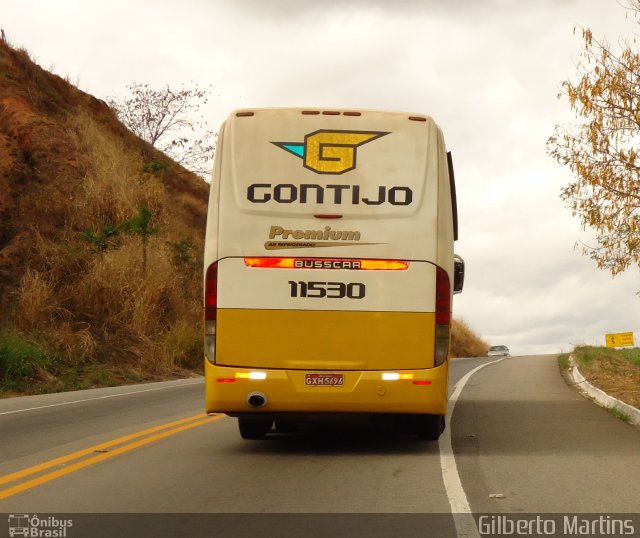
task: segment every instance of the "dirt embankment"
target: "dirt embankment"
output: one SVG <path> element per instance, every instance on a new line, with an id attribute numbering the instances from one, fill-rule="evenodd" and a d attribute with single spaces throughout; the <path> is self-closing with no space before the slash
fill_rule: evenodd
<path id="1" fill-rule="evenodd" d="M 209 185 L 129 132 L 105 103 L 35 64 L 26 53 L 0 41 L 0 377 L 4 384 L 0 391 L 31 391 L 71 389 L 167 375 L 201 365 L 201 260 Z M 147 210 L 153 214 L 146 238 L 139 228 L 123 226 Z M 148 167 L 159 161 L 163 166 Z"/>

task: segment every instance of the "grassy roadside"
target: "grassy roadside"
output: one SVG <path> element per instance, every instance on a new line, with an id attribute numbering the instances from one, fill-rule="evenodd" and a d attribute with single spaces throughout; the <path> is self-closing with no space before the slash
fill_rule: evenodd
<path id="1" fill-rule="evenodd" d="M 50 351 L 38 343 L 18 333 L 0 331 L 0 398 L 33 394 L 40 394 L 87 389 L 187 377 L 194 375 L 192 370 L 176 367 L 171 370 L 149 372 L 133 362 L 113 364 L 97 359 L 80 358 L 72 364 L 64 357 Z"/>
<path id="2" fill-rule="evenodd" d="M 583 376 L 593 385 L 604 391 L 608 394 L 636 408 L 640 408 L 640 348 L 621 349 L 587 346 L 577 346 L 572 354 Z M 565 370 L 569 365 L 567 353 L 559 356 L 560 367 Z"/>

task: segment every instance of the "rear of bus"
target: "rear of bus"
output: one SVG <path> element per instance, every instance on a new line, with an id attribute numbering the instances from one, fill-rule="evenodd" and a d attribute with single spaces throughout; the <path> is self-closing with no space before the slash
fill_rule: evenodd
<path id="1" fill-rule="evenodd" d="M 343 110 L 259 109 L 233 112 L 221 130 L 210 196 L 205 252 L 205 348 L 206 412 L 237 416 L 243 438 L 261 438 L 273 427 L 307 416 L 340 413 L 384 414 L 396 417 L 422 438 L 437 439 L 443 429 L 446 410 L 454 252 L 455 191 L 441 130 L 429 116 L 385 112 Z"/>

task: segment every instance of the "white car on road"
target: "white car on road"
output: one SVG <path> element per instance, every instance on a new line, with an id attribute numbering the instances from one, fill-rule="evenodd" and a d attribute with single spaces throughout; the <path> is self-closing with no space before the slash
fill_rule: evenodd
<path id="1" fill-rule="evenodd" d="M 508 347 L 504 345 L 498 345 L 494 346 L 491 346 L 488 352 L 488 356 L 503 356 L 507 357 L 510 356 L 510 352 Z"/>

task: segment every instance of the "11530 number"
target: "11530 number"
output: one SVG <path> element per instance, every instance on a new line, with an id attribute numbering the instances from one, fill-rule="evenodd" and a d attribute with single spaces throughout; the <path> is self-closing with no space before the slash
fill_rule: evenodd
<path id="1" fill-rule="evenodd" d="M 340 298 L 361 299 L 365 297 L 366 289 L 363 283 L 322 282 L 289 281 L 291 297 L 314 298 Z"/>

